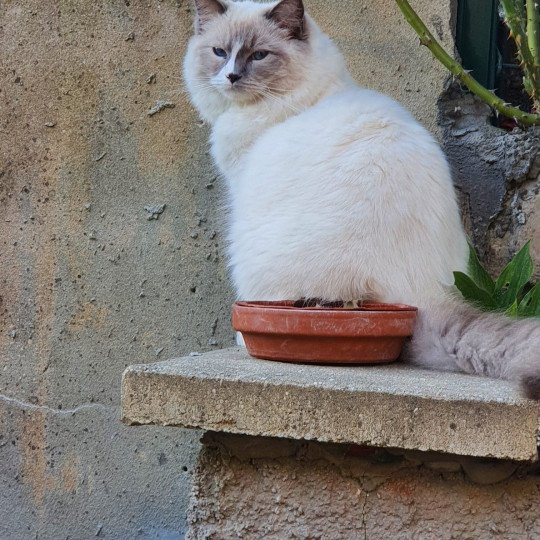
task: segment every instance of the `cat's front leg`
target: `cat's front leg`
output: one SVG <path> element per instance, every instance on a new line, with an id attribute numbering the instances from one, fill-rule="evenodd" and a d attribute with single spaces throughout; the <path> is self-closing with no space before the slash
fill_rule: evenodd
<path id="1" fill-rule="evenodd" d="M 255 113 L 251 114 L 246 110 L 231 109 L 220 116 L 213 126 L 210 139 L 212 156 L 219 169 L 229 181 L 240 177 L 242 173 L 244 160 L 252 146 L 257 139 L 268 126 L 269 120 L 263 122 Z"/>
<path id="2" fill-rule="evenodd" d="M 245 342 L 243 336 L 241 332 L 236 332 L 236 342 L 237 346 L 246 348 Z"/>

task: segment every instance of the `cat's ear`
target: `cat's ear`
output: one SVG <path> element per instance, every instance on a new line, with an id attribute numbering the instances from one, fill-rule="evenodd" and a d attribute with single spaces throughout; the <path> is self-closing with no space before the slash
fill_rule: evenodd
<path id="1" fill-rule="evenodd" d="M 202 33 L 205 25 L 213 18 L 224 13 L 227 9 L 226 3 L 222 0 L 194 0 L 196 10 L 195 25 L 196 33 Z"/>
<path id="2" fill-rule="evenodd" d="M 275 22 L 280 27 L 288 31 L 289 34 L 292 39 L 298 39 L 302 40 L 306 38 L 304 19 L 304 8 L 302 0 L 283 0 L 278 4 L 267 14 L 267 18 Z"/>

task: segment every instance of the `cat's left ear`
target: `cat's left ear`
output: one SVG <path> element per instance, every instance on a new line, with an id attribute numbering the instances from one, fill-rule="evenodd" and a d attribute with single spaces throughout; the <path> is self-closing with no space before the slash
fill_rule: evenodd
<path id="1" fill-rule="evenodd" d="M 280 27 L 288 31 L 291 38 L 302 40 L 306 39 L 304 12 L 304 8 L 302 0 L 283 0 L 278 4 L 267 14 L 267 18 L 277 23 Z"/>
<path id="2" fill-rule="evenodd" d="M 195 27 L 196 33 L 200 34 L 203 31 L 205 24 L 215 17 L 224 13 L 227 9 L 227 4 L 222 0 L 194 0 L 196 10 Z"/>

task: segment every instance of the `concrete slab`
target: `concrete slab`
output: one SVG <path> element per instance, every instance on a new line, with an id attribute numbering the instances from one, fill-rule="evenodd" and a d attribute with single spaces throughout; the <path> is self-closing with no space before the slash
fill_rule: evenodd
<path id="1" fill-rule="evenodd" d="M 124 372 L 122 388 L 122 421 L 131 424 L 154 424 L 188 427 L 258 436 L 267 436 L 445 452 L 455 454 L 527 461 L 537 460 L 537 436 L 540 404 L 521 397 L 518 389 L 508 382 L 460 374 L 425 371 L 399 364 L 373 367 L 347 367 L 295 365 L 253 359 L 242 349 L 233 348 L 146 365 L 131 366 Z"/>

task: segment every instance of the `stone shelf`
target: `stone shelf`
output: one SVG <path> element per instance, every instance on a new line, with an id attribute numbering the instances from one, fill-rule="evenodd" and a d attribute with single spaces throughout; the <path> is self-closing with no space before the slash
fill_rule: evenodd
<path id="1" fill-rule="evenodd" d="M 433 372 L 398 364 L 373 367 L 347 367 L 296 365 L 252 359 L 243 349 L 231 348 L 152 364 L 131 366 L 124 372 L 122 390 L 122 416 L 125 423 L 168 425 L 256 436 L 266 436 L 442 452 L 462 455 L 528 461 L 537 460 L 537 436 L 540 413 L 540 404 L 523 398 L 517 388 L 508 382 L 460 374 Z"/>

